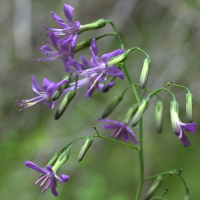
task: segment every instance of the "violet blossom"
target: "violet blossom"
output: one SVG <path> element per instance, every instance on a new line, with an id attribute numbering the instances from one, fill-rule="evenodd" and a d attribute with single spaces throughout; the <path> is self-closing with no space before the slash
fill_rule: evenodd
<path id="1" fill-rule="evenodd" d="M 32 86 L 33 91 L 38 94 L 38 96 L 31 99 L 23 100 L 18 100 L 14 101 L 19 103 L 14 104 L 24 108 L 18 110 L 20 111 L 31 106 L 36 104 L 37 103 L 42 102 L 49 106 L 52 110 L 53 109 L 55 102 L 54 100 L 52 103 L 51 99 L 55 91 L 62 85 L 67 83 L 69 81 L 66 79 L 61 81 L 55 84 L 55 83 L 46 78 L 44 79 L 43 84 L 43 92 L 42 90 L 38 84 L 34 76 L 32 76 L 33 83 Z"/>
<path id="2" fill-rule="evenodd" d="M 35 60 L 42 61 L 51 61 L 57 59 L 62 59 L 64 63 L 65 69 L 68 72 L 72 71 L 70 68 L 70 66 L 72 66 L 76 68 L 78 70 L 82 70 L 83 68 L 83 67 L 79 62 L 72 58 L 74 53 L 72 49 L 71 50 L 71 54 L 69 51 L 69 44 L 70 44 L 72 40 L 71 39 L 65 40 L 59 40 L 59 36 L 53 33 L 49 33 L 50 41 L 52 42 L 44 41 L 52 45 L 56 50 L 52 50 L 52 49 L 49 45 L 45 45 L 40 48 L 33 43 L 33 44 L 41 50 L 46 56 L 46 58 L 35 59 Z M 60 48 L 58 47 L 58 43 L 60 43 Z"/>
<path id="3" fill-rule="evenodd" d="M 95 38 L 94 38 L 91 44 L 90 48 L 93 56 L 91 60 L 91 63 L 93 67 L 83 70 L 75 70 L 78 74 L 80 76 L 85 76 L 90 77 L 91 80 L 93 80 L 92 83 L 89 88 L 86 95 L 88 95 L 96 84 L 97 82 L 101 81 L 105 81 L 105 75 L 113 76 L 117 76 L 121 79 L 124 80 L 124 74 L 114 65 L 107 66 L 107 64 L 110 60 L 110 59 L 119 55 L 125 52 L 125 50 L 121 49 L 119 49 L 110 53 L 106 54 L 104 54 L 101 58 L 101 60 L 99 60 L 98 55 L 98 49 Z"/>
<path id="4" fill-rule="evenodd" d="M 72 54 L 74 54 L 74 53 L 75 48 L 78 35 L 77 37 L 78 30 L 80 26 L 80 22 L 78 21 L 73 22 L 72 19 L 74 11 L 74 8 L 71 6 L 67 4 L 64 4 L 64 13 L 66 17 L 67 18 L 70 25 L 66 24 L 56 13 L 52 12 L 51 12 L 53 16 L 53 19 L 61 25 L 63 29 L 49 28 L 48 28 L 45 26 L 44 25 L 45 30 L 50 31 L 55 31 L 53 32 L 57 35 L 62 35 L 67 36 L 61 40 L 65 40 L 72 39 L 71 46 L 72 44 Z"/>
<path id="5" fill-rule="evenodd" d="M 52 166 L 46 166 L 46 170 L 42 168 L 41 168 L 34 163 L 30 161 L 26 161 L 25 164 L 26 166 L 39 172 L 43 174 L 35 183 L 35 185 L 41 181 L 43 182 L 40 185 L 41 188 L 46 182 L 46 184 L 43 189 L 42 192 L 43 194 L 51 185 L 51 190 L 53 195 L 56 197 L 58 197 L 58 194 L 56 190 L 56 180 L 58 180 L 60 182 L 64 183 L 68 181 L 69 181 L 69 176 L 64 174 L 61 175 L 61 178 L 53 171 Z"/>
<path id="6" fill-rule="evenodd" d="M 99 119 L 100 122 L 107 122 L 111 124 L 104 124 L 104 127 L 105 129 L 114 130 L 111 135 L 111 137 L 115 137 L 118 141 L 119 140 L 123 137 L 123 138 L 125 142 L 129 142 L 129 136 L 133 139 L 134 143 L 138 145 L 139 143 L 135 136 L 134 132 L 132 131 L 130 127 L 128 127 L 126 123 L 113 120 L 109 119 Z"/>

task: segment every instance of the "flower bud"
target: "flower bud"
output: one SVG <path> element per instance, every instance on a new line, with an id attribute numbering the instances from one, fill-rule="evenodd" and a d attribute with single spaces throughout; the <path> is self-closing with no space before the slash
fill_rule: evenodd
<path id="1" fill-rule="evenodd" d="M 189 92 L 189 93 L 186 94 L 186 113 L 188 122 L 191 123 L 193 122 L 193 113 L 192 115 L 193 111 L 192 106 L 193 98 L 193 94 Z"/>
<path id="2" fill-rule="evenodd" d="M 147 194 L 144 200 L 149 200 L 155 193 L 161 184 L 163 180 L 163 176 L 158 176 L 155 180 L 147 193 Z"/>
<path id="3" fill-rule="evenodd" d="M 127 59 L 127 58 L 129 54 L 129 53 L 133 50 L 129 49 L 128 50 L 121 54 L 115 57 L 111 58 L 111 59 L 107 64 L 107 66 L 115 65 L 122 62 Z"/>
<path id="4" fill-rule="evenodd" d="M 174 101 L 171 102 L 170 112 L 171 116 L 171 123 L 173 132 L 177 134 L 179 133 L 181 129 L 180 124 L 180 122 L 178 114 L 179 108 L 179 104 L 178 102 L 174 100 Z"/>
<path id="5" fill-rule="evenodd" d="M 149 104 L 150 97 L 149 99 L 149 97 L 147 98 L 142 100 L 142 101 L 137 111 L 133 117 L 132 121 L 132 125 L 133 127 L 136 126 L 142 116 Z"/>
<path id="6" fill-rule="evenodd" d="M 149 71 L 151 62 L 150 58 L 149 57 L 145 59 L 144 62 L 143 67 L 140 78 L 140 85 L 142 89 L 145 88 L 145 87 L 147 83 Z"/>
<path id="7" fill-rule="evenodd" d="M 76 93 L 76 90 L 72 90 L 68 92 L 65 96 L 58 109 L 56 113 L 54 119 L 55 117 L 55 120 L 59 119 L 62 115 L 71 101 L 74 97 Z"/>
<path id="8" fill-rule="evenodd" d="M 89 30 L 93 29 L 97 29 L 103 27 L 107 24 L 107 20 L 103 19 L 100 19 L 96 21 L 88 24 L 82 25 L 81 24 L 78 30 L 78 34 L 79 33 Z"/>
<path id="9" fill-rule="evenodd" d="M 94 136 L 92 135 L 91 135 L 87 137 L 85 143 L 81 149 L 81 150 L 78 157 L 78 162 L 80 162 L 84 157 L 87 152 L 92 144 L 94 140 Z"/>
<path id="10" fill-rule="evenodd" d="M 111 113 L 115 108 L 122 100 L 124 95 L 124 92 L 120 93 L 122 94 L 117 95 L 114 99 L 108 106 L 102 115 L 101 119 L 102 118 L 103 119 L 107 117 L 107 116 L 111 114 Z"/>
<path id="11" fill-rule="evenodd" d="M 138 108 L 138 104 L 136 103 L 130 108 L 129 108 L 128 112 L 127 112 L 125 117 L 123 121 L 125 124 L 128 124 L 130 120 L 136 112 Z"/>
<path id="12" fill-rule="evenodd" d="M 156 129 L 158 133 L 161 133 L 162 129 L 162 117 L 163 109 L 163 105 L 162 101 L 158 101 L 155 108 L 155 117 L 156 125 Z"/>
<path id="13" fill-rule="evenodd" d="M 55 91 L 51 99 L 52 101 L 56 101 L 60 96 L 61 95 L 63 90 L 67 88 L 70 84 L 69 81 L 70 83 L 71 77 L 69 75 L 65 75 L 63 79 L 61 80 L 65 80 L 65 79 L 69 80 L 68 83 L 61 85 L 59 89 L 58 87 L 58 90 Z"/>

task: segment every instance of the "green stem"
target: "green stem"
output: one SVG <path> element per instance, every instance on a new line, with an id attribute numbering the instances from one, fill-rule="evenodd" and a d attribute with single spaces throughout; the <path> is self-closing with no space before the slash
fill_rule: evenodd
<path id="1" fill-rule="evenodd" d="M 144 175 L 144 167 L 143 152 L 143 126 L 142 119 L 141 117 L 139 124 L 139 152 L 140 168 L 140 178 L 138 187 L 136 195 L 135 200 L 139 200 L 139 198 L 141 193 L 142 187 L 144 180 L 143 181 Z"/>
<path id="2" fill-rule="evenodd" d="M 188 93 L 192 93 L 191 92 L 187 87 L 180 85 L 171 84 L 168 86 L 172 86 L 184 88 Z"/>

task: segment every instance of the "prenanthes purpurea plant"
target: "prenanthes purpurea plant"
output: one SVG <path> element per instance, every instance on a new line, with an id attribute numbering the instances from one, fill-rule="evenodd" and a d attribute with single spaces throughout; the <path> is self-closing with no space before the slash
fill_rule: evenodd
<path id="1" fill-rule="evenodd" d="M 112 91 L 113 86 L 117 87 L 115 80 L 116 78 L 122 81 L 127 78 L 130 85 L 126 87 L 112 100 L 103 113 L 99 121 L 105 123 L 104 128 L 112 131 L 111 138 L 101 135 L 95 126 L 92 134 L 78 138 L 59 150 L 50 160 L 44 168 L 41 168 L 29 160 L 25 162 L 26 166 L 39 172 L 41 174 L 35 184 L 41 182 L 40 186 L 44 186 L 42 193 L 50 187 L 53 195 L 58 197 L 58 192 L 56 191 L 57 181 L 65 183 L 69 180 L 69 175 L 62 174 L 60 177 L 57 175 L 60 169 L 69 158 L 70 152 L 74 144 L 80 140 L 85 139 L 85 143 L 80 150 L 78 161 L 82 161 L 96 137 L 128 147 L 138 152 L 139 158 L 140 177 L 136 194 L 133 194 L 135 200 L 139 200 L 144 182 L 150 179 L 156 179 L 145 196 L 145 200 L 152 199 L 164 199 L 163 196 L 167 193 L 168 188 L 164 193 L 157 197 L 152 198 L 155 193 L 161 184 L 165 175 L 176 175 L 180 177 L 185 187 L 186 191 L 185 199 L 189 199 L 189 190 L 184 180 L 180 174 L 181 171 L 173 170 L 168 171 L 146 178 L 144 176 L 143 143 L 143 116 L 150 105 L 153 97 L 159 98 L 155 108 L 155 117 L 156 129 L 159 134 L 162 130 L 163 106 L 163 102 L 159 94 L 161 92 L 167 92 L 172 98 L 170 109 L 172 130 L 179 138 L 185 147 L 191 146 L 190 142 L 183 130 L 193 133 L 196 131 L 196 123 L 193 122 L 192 105 L 193 95 L 187 87 L 180 85 L 176 85 L 170 82 L 154 91 L 146 87 L 149 78 L 149 73 L 151 62 L 149 55 L 143 50 L 137 47 L 134 47 L 126 50 L 113 22 L 108 20 L 102 19 L 83 25 L 78 21 L 73 22 L 72 19 L 74 13 L 74 9 L 71 5 L 64 4 L 64 13 L 69 23 L 69 25 L 55 13 L 52 12 L 53 18 L 62 28 L 50 28 L 43 26 L 46 32 L 44 42 L 48 43 L 40 48 L 33 43 L 38 48 L 47 56 L 36 60 L 40 61 L 52 61 L 56 59 L 61 59 L 65 67 L 64 76 L 60 82 L 55 83 L 45 78 L 41 89 L 34 76 L 32 76 L 33 82 L 32 90 L 39 95 L 31 99 L 23 100 L 16 100 L 16 105 L 21 106 L 20 111 L 41 102 L 46 104 L 53 109 L 57 99 L 65 95 L 55 115 L 57 121 L 64 113 L 67 108 L 76 96 L 77 90 L 87 87 L 86 97 L 92 101 L 92 95 L 95 89 L 103 93 Z M 145 55 L 143 66 L 140 76 L 140 83 L 134 83 L 124 61 L 131 58 L 128 56 L 135 50 L 139 51 Z M 113 119 L 106 119 L 117 107 L 124 98 L 126 91 L 131 89 L 136 100 L 133 100 L 126 114 L 122 113 L 122 116 L 125 116 L 123 120 Z M 187 91 L 186 98 L 186 111 L 188 123 L 182 122 L 179 116 L 179 104 L 174 94 L 168 88 L 171 87 L 178 87 Z M 97 42 L 107 36 L 112 36 L 116 37 L 119 43 L 119 48 L 109 53 L 105 52 L 99 59 L 99 52 Z M 93 29 L 102 28 L 108 24 L 112 25 L 114 32 L 99 36 L 95 36 L 92 38 L 87 38 L 83 41 L 77 44 L 78 35 L 85 31 L 89 31 Z M 76 60 L 76 53 L 90 47 L 91 52 L 90 63 L 83 55 L 81 56 L 82 64 Z M 139 123 L 139 136 L 132 129 Z M 128 144 L 130 139 L 134 142 L 135 146 Z M 139 90 L 143 90 L 143 96 L 139 95 Z M 123 142 L 119 141 L 123 138 Z"/>

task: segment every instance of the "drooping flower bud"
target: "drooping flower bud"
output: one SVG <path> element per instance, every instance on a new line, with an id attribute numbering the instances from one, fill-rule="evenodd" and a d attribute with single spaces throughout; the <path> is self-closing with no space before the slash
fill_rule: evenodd
<path id="1" fill-rule="evenodd" d="M 124 92 L 120 93 L 122 94 L 117 95 L 114 99 L 108 106 L 102 115 L 101 119 L 102 118 L 103 119 L 110 115 L 111 113 L 115 108 L 122 100 L 124 95 Z"/>
<path id="2" fill-rule="evenodd" d="M 144 200 L 149 200 L 154 194 L 157 190 L 161 184 L 163 180 L 163 176 L 158 176 L 155 180 L 147 193 L 147 194 Z"/>
<path id="3" fill-rule="evenodd" d="M 62 115 L 71 101 L 74 97 L 76 93 L 76 90 L 72 90 L 68 92 L 65 96 L 58 109 L 56 113 L 54 119 L 55 117 L 55 120 L 59 119 Z"/>
<path id="4" fill-rule="evenodd" d="M 193 122 L 193 111 L 192 106 L 193 98 L 193 94 L 189 92 L 189 93 L 186 94 L 186 113 L 188 122 L 191 123 Z"/>
<path id="5" fill-rule="evenodd" d="M 142 89 L 145 88 L 147 83 L 149 71 L 151 63 L 151 61 L 149 57 L 147 57 L 144 61 L 143 67 L 140 78 L 140 85 Z"/>
<path id="6" fill-rule="evenodd" d="M 94 136 L 92 135 L 91 135 L 87 137 L 85 143 L 81 149 L 81 150 L 78 157 L 78 162 L 80 162 L 84 157 L 87 152 L 92 144 L 94 140 Z"/>
<path id="7" fill-rule="evenodd" d="M 162 101 L 159 100 L 156 105 L 155 110 L 155 117 L 156 125 L 156 129 L 158 133 L 161 133 L 162 129 L 162 117 L 163 109 L 163 105 Z"/>
<path id="8" fill-rule="evenodd" d="M 136 126 L 142 116 L 149 104 L 150 97 L 149 99 L 149 97 L 147 98 L 142 100 L 142 101 L 137 111 L 133 117 L 132 121 L 132 125 L 133 127 Z"/>
<path id="9" fill-rule="evenodd" d="M 88 24 L 82 25 L 81 24 L 79 28 L 78 29 L 78 34 L 83 32 L 86 31 L 93 29 L 97 29 L 103 27 L 107 24 L 107 20 L 103 19 L 100 19 L 96 21 Z"/>
<path id="10" fill-rule="evenodd" d="M 69 85 L 70 87 L 70 83 L 71 77 L 69 75 L 65 75 L 63 79 L 61 80 L 68 80 L 68 83 L 61 85 L 60 88 L 57 89 L 54 93 L 51 99 L 52 101 L 56 101 L 60 96 L 61 95 L 63 90 L 67 88 Z"/>
<path id="11" fill-rule="evenodd" d="M 128 50 L 121 54 L 115 57 L 111 58 L 111 59 L 107 64 L 107 66 L 115 65 L 122 62 L 127 59 L 127 58 L 129 54 L 132 50 L 133 49 L 128 49 Z"/>
<path id="12" fill-rule="evenodd" d="M 134 105 L 130 108 L 129 108 L 128 112 L 127 112 L 125 117 L 123 121 L 125 124 L 128 124 L 130 120 L 136 112 L 138 108 L 139 107 L 137 103 L 133 104 Z"/>
<path id="13" fill-rule="evenodd" d="M 181 129 L 180 124 L 179 116 L 178 115 L 179 107 L 179 103 L 177 101 L 173 100 L 171 103 L 170 111 L 171 117 L 171 121 L 172 129 L 175 134 L 179 134 Z"/>

